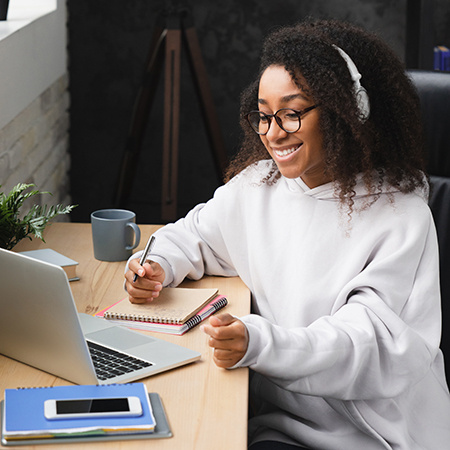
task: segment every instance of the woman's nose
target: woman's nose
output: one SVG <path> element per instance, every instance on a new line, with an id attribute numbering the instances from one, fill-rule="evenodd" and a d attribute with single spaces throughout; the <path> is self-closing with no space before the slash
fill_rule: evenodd
<path id="1" fill-rule="evenodd" d="M 272 118 L 272 119 L 269 125 L 269 128 L 266 134 L 266 138 L 273 141 L 281 138 L 286 136 L 287 134 L 279 125 L 275 118 Z"/>

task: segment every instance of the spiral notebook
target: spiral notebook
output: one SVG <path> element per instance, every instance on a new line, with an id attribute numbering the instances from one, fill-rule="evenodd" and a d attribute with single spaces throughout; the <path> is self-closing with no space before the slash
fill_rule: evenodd
<path id="1" fill-rule="evenodd" d="M 218 289 L 184 288 L 164 288 L 156 300 L 142 304 L 133 304 L 126 298 L 113 305 L 102 314 L 105 319 L 123 320 L 125 321 L 130 320 L 143 322 L 177 324 L 184 324 L 212 300 L 218 293 Z"/>
<path id="2" fill-rule="evenodd" d="M 202 322 L 213 314 L 227 305 L 228 301 L 226 297 L 222 295 L 216 295 L 206 306 L 185 322 L 181 324 L 154 322 L 126 319 L 108 319 L 109 322 L 117 325 L 124 325 L 130 328 L 134 329 L 158 332 L 176 335 L 182 335 Z M 94 316 L 104 318 L 105 313 L 115 305 L 112 305 L 96 313 Z"/>

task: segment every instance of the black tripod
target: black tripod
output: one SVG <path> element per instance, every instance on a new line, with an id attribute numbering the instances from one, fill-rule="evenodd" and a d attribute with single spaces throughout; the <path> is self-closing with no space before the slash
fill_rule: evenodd
<path id="1" fill-rule="evenodd" d="M 129 199 L 147 121 L 155 95 L 163 63 L 165 58 L 164 97 L 163 156 L 162 161 L 162 199 L 161 216 L 164 222 L 176 220 L 177 210 L 179 125 L 180 109 L 180 61 L 183 40 L 186 45 L 188 60 L 198 96 L 210 146 L 213 152 L 214 162 L 218 178 L 221 179 L 228 160 L 212 98 L 206 71 L 203 61 L 196 31 L 193 22 L 190 8 L 185 5 L 178 5 L 170 8 L 158 18 L 156 27 L 151 41 L 144 79 L 136 100 L 125 150 L 115 193 L 114 204 L 118 207 L 124 207 Z"/>

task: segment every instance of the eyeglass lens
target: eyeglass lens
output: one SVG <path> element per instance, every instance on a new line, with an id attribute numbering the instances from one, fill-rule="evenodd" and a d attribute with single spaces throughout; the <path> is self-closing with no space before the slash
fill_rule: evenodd
<path id="1" fill-rule="evenodd" d="M 281 109 L 273 115 L 267 115 L 259 111 L 253 111 L 248 114 L 248 119 L 251 125 L 258 134 L 265 134 L 268 132 L 271 122 L 271 117 L 274 117 L 276 120 L 278 125 L 286 132 L 291 133 L 298 131 L 300 127 L 300 118 L 297 112 L 290 109 Z"/>

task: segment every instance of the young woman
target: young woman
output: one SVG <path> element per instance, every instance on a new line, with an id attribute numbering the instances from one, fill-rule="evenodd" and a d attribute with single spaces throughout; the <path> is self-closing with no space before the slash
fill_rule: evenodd
<path id="1" fill-rule="evenodd" d="M 245 135 L 241 151 L 230 166 L 227 183 L 218 189 L 211 200 L 194 208 L 186 217 L 158 232 L 152 260 L 141 267 L 134 258 L 126 273 L 126 287 L 132 302 L 155 300 L 163 286 L 176 286 L 186 277 L 197 279 L 206 274 L 229 276 L 239 275 L 252 292 L 252 314 L 240 319 L 225 313 L 212 318 L 204 326 L 217 366 L 227 368 L 248 367 L 252 368 L 251 395 L 252 416 L 249 423 L 249 443 L 252 449 L 277 448 L 344 449 L 445 449 L 450 441 L 450 399 L 444 373 L 440 341 L 440 306 L 437 238 L 427 200 L 428 185 L 424 170 L 418 100 L 398 58 L 378 38 L 354 26 L 334 21 L 316 21 L 280 29 L 268 37 L 264 45 L 258 79 L 242 95 L 242 124 Z M 141 277 L 135 283 L 131 282 L 135 272 Z"/>

